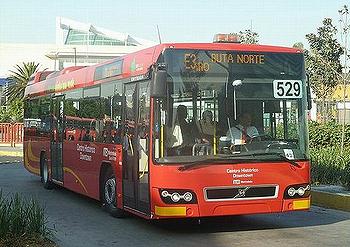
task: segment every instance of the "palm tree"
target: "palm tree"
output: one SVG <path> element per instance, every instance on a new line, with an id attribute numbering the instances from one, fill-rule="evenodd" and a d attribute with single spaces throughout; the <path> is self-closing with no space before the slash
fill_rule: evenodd
<path id="1" fill-rule="evenodd" d="M 8 99 L 10 102 L 13 100 L 17 98 L 21 100 L 23 99 L 26 86 L 32 75 L 37 72 L 40 64 L 38 63 L 33 62 L 29 62 L 27 63 L 23 62 L 22 66 L 18 65 L 18 64 L 14 66 L 15 70 L 10 70 L 10 75 L 7 79 L 9 82 L 9 88 L 7 93 Z"/>

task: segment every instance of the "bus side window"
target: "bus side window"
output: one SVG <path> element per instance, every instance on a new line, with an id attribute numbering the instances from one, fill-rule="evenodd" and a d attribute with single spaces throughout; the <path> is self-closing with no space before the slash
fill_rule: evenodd
<path id="1" fill-rule="evenodd" d="M 101 84 L 101 105 L 102 103 L 101 112 L 102 117 L 98 125 L 100 130 L 97 139 L 98 142 L 108 143 L 121 144 L 121 125 L 120 125 L 122 110 L 122 86 L 121 82 L 115 81 L 107 84 Z"/>
<path id="2" fill-rule="evenodd" d="M 80 101 L 82 98 L 82 89 L 78 89 L 76 90 L 70 91 L 65 94 L 65 99 L 64 108 L 66 125 L 65 126 L 65 134 L 64 136 L 66 140 L 71 141 L 77 141 L 81 139 L 81 130 L 82 132 L 81 124 L 82 120 L 79 116 L 80 105 Z"/>
<path id="3" fill-rule="evenodd" d="M 81 118 L 82 126 L 85 130 L 85 135 L 89 134 L 89 138 L 84 138 L 86 139 L 90 139 L 90 141 L 95 141 L 96 137 L 100 132 L 100 131 L 97 127 L 97 121 L 102 118 L 101 117 L 101 107 L 100 92 L 100 88 L 99 86 L 95 86 L 93 87 L 87 88 L 83 90 L 83 95 L 85 97 L 81 100 L 80 105 L 80 109 L 79 113 Z M 84 137 L 83 135 L 82 138 Z"/>
<path id="4" fill-rule="evenodd" d="M 40 124 L 39 113 L 40 115 L 40 106 L 39 99 L 33 99 L 29 101 L 27 101 L 26 106 L 27 107 L 26 110 L 24 118 L 25 128 L 26 136 L 37 136 L 38 134 L 38 128 Z"/>

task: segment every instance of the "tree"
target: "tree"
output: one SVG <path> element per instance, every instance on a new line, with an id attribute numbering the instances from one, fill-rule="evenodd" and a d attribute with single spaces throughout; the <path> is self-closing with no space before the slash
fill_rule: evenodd
<path id="1" fill-rule="evenodd" d="M 295 48 L 299 49 L 304 50 L 304 44 L 302 42 L 298 42 L 294 44 L 293 47 L 294 48 Z"/>
<path id="2" fill-rule="evenodd" d="M 25 63 L 23 62 L 22 66 L 18 65 L 18 64 L 14 66 L 15 70 L 10 70 L 10 75 L 7 79 L 9 82 L 9 89 L 7 93 L 8 99 L 10 102 L 17 98 L 19 99 L 23 99 L 26 86 L 31 76 L 38 71 L 39 67 L 39 63 L 31 62 Z"/>
<path id="3" fill-rule="evenodd" d="M 241 42 L 245 44 L 257 44 L 259 41 L 259 37 L 258 33 L 254 32 L 250 29 L 247 29 L 243 31 L 240 31 L 238 35 L 239 35 Z"/>
<path id="4" fill-rule="evenodd" d="M 15 98 L 17 99 L 12 100 L 7 107 L 0 110 L 0 122 L 23 122 L 23 111 L 24 113 L 23 106 L 23 100 L 21 99 Z"/>
<path id="5" fill-rule="evenodd" d="M 326 101 L 333 92 L 342 75 L 342 67 L 340 59 L 341 55 L 344 53 L 343 49 L 336 38 L 337 30 L 330 18 L 325 18 L 323 21 L 323 26 L 319 27 L 316 34 L 312 33 L 307 34 L 306 37 L 310 46 L 310 51 L 305 52 L 306 60 L 306 69 L 310 76 L 310 84 L 318 99 L 322 99 L 322 110 L 323 120 L 327 120 L 330 111 L 326 107 Z"/>

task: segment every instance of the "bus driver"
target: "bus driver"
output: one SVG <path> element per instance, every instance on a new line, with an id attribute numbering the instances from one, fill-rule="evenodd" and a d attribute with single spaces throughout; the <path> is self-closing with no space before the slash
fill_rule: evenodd
<path id="1" fill-rule="evenodd" d="M 227 131 L 226 136 L 231 140 L 231 144 L 235 145 L 239 145 L 244 144 L 250 141 L 254 138 L 259 136 L 259 133 L 256 127 L 252 125 L 252 118 L 250 114 L 246 112 L 247 113 L 243 113 L 239 118 L 239 121 L 238 125 L 232 127 Z"/>

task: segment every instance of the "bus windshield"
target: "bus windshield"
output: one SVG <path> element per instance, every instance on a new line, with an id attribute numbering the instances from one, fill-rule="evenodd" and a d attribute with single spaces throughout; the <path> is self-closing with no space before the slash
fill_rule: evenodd
<path id="1" fill-rule="evenodd" d="M 270 159 L 273 152 L 291 160 L 300 160 L 308 158 L 308 142 L 306 122 L 306 91 L 303 54 L 297 53 L 283 53 L 232 51 L 182 50 L 169 49 L 165 51 L 159 61 L 165 64 L 168 75 L 167 84 L 168 94 L 165 99 L 158 99 L 155 106 L 154 137 L 154 159 L 160 163 L 190 163 L 207 159 L 212 162 L 241 157 L 250 158 L 256 160 L 258 154 L 259 160 Z"/>

